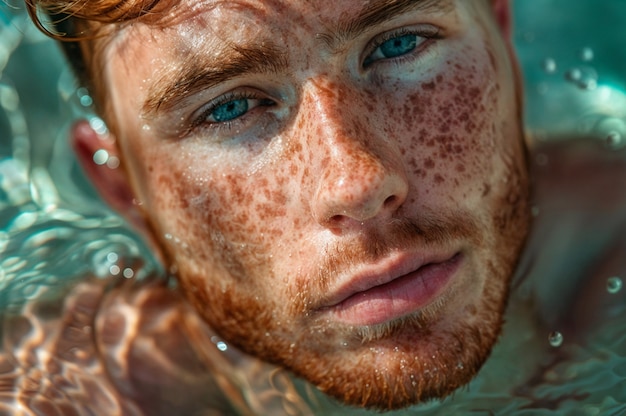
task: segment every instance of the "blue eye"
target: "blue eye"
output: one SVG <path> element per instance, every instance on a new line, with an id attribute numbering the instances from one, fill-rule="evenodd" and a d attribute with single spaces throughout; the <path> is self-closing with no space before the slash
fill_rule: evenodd
<path id="1" fill-rule="evenodd" d="M 210 116 L 214 121 L 219 123 L 231 121 L 240 117 L 247 113 L 249 109 L 248 99 L 244 98 L 240 98 L 229 101 L 216 107 L 211 111 Z"/>
<path id="2" fill-rule="evenodd" d="M 363 64 L 366 67 L 379 60 L 391 59 L 407 55 L 415 51 L 416 49 L 422 42 L 430 37 L 428 33 L 423 36 L 413 33 L 401 33 L 388 37 L 377 45 L 377 46 L 364 61 Z"/>
<path id="3" fill-rule="evenodd" d="M 395 37 L 382 43 L 379 47 L 381 52 L 385 58 L 392 58 L 407 54 L 411 52 L 416 48 L 417 44 L 417 36 L 413 34 L 406 34 L 406 35 Z"/>

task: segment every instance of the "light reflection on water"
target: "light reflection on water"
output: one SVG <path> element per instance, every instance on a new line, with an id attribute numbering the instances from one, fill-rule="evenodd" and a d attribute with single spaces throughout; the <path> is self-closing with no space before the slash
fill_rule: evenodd
<path id="1" fill-rule="evenodd" d="M 84 182 L 64 140 L 69 120 L 77 110 L 90 104 L 83 90 L 77 90 L 69 73 L 62 65 L 58 55 L 40 35 L 25 24 L 24 16 L 3 8 L 0 12 L 0 202 L 0 305 L 5 312 L 18 315 L 29 310 L 29 301 L 44 297 L 55 298 L 88 274 L 104 279 L 114 276 L 139 280 L 160 269 L 141 242 L 118 217 L 109 212 L 94 196 L 93 190 Z M 614 305 L 601 322 L 589 331 L 584 340 L 574 339 L 559 327 L 539 332 L 528 319 L 532 305 L 527 304 L 530 295 L 521 287 L 509 310 L 504 337 L 478 378 L 442 404 L 434 403 L 421 406 L 419 414 L 488 414 L 511 415 L 541 414 L 626 415 L 626 326 L 623 303 Z M 520 24 L 516 38 L 528 86 L 527 120 L 533 137 L 539 142 L 567 136 L 590 136 L 604 143 L 607 151 L 621 152 L 626 146 L 626 97 L 624 81 L 601 67 L 612 59 L 624 63 L 626 59 L 609 56 L 605 47 L 587 36 L 572 49 L 547 54 L 540 48 L 547 35 L 534 26 Z M 14 60 L 36 68 L 32 55 L 49 63 L 46 74 L 30 71 L 45 87 L 25 89 Z M 621 277 L 606 275 L 605 285 L 596 289 L 601 302 L 609 302 L 609 296 L 623 296 Z M 346 414 L 346 410 L 320 398 L 320 414 Z M 551 160 L 540 153 L 535 160 L 538 165 L 550 166 Z M 216 349 L 226 353 L 229 345 L 215 338 Z M 554 6 L 557 11 L 564 7 L 557 1 L 545 1 L 544 7 Z M 518 1 L 519 14 L 536 17 L 531 11 L 524 12 Z M 603 5 L 611 10 L 618 2 L 607 2 Z M 589 247 L 601 244 L 589 236 Z M 584 8 L 588 1 L 567 6 Z M 542 217 L 543 207 L 536 207 L 537 216 Z M 39 95 L 41 103 L 33 103 L 33 96 Z M 104 127 L 96 117 L 91 122 Z M 370 414 L 353 409 L 352 414 Z M 551 269 L 547 265 L 544 270 L 549 276 Z M 572 269 L 579 265 L 572 259 Z"/>

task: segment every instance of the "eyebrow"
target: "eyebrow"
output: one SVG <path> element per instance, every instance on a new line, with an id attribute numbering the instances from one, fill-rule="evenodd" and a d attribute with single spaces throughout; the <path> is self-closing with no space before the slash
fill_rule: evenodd
<path id="1" fill-rule="evenodd" d="M 316 37 L 323 40 L 331 50 L 336 50 L 342 42 L 348 41 L 357 37 L 369 29 L 403 14 L 410 12 L 420 12 L 424 13 L 443 12 L 449 10 L 451 5 L 449 0 L 386 0 L 372 3 L 362 10 L 356 17 L 352 17 L 339 21 L 336 26 L 330 33 L 318 34 Z"/>
<path id="2" fill-rule="evenodd" d="M 149 117 L 161 112 L 165 112 L 199 91 L 214 87 L 236 77 L 251 73 L 276 73 L 287 67 L 285 54 L 281 53 L 281 49 L 270 42 L 263 42 L 257 45 L 237 46 L 231 46 L 223 50 L 218 59 L 210 62 L 200 54 L 188 54 L 174 74 L 167 74 L 156 81 L 150 89 L 143 106 L 143 116 Z"/>
<path id="3" fill-rule="evenodd" d="M 143 117 L 149 118 L 172 109 L 189 97 L 202 90 L 209 89 L 233 79 L 249 74 L 280 73 L 289 67 L 284 49 L 267 40 L 259 43 L 257 39 L 256 43 L 240 45 L 229 45 L 220 52 L 218 60 L 211 57 L 208 61 L 204 54 L 188 54 L 177 70 L 160 77 L 150 88 L 142 110 Z M 357 37 L 370 28 L 410 11 L 434 12 L 446 10 L 450 5 L 450 1 L 444 0 L 383 0 L 372 3 L 359 12 L 356 16 L 341 20 L 327 33 L 316 34 L 316 38 L 321 40 L 332 50 L 337 50 L 341 44 Z"/>

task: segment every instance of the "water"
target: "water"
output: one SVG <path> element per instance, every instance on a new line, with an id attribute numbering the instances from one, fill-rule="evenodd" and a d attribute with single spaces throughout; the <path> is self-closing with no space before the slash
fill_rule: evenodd
<path id="1" fill-rule="evenodd" d="M 515 38 L 524 68 L 527 87 L 527 124 L 534 139 L 543 146 L 531 159 L 536 172 L 562 179 L 538 189 L 532 209 L 537 231 L 531 236 L 528 253 L 520 267 L 528 278 L 516 279 L 502 339 L 478 377 L 451 398 L 394 414 L 449 415 L 526 415 L 530 414 L 615 415 L 626 414 L 626 344 L 625 295 L 622 279 L 626 272 L 626 231 L 623 165 L 626 133 L 626 55 L 622 33 L 626 12 L 620 1 L 541 1 L 545 12 L 537 13 L 537 0 L 519 0 L 516 5 L 520 19 Z M 79 319 L 98 304 L 75 305 L 77 323 L 72 321 L 72 344 L 60 344 L 65 363 L 60 366 L 42 346 L 47 322 L 42 316 L 55 316 L 67 292 L 84 290 L 80 284 L 89 275 L 105 293 L 115 293 L 109 312 L 123 312 L 124 323 L 132 323 L 136 316 L 125 308 L 125 300 L 141 295 L 138 282 L 153 284 L 150 275 L 164 273 L 129 227 L 101 203 L 83 177 L 65 142 L 70 119 L 89 110 L 92 99 L 74 84 L 57 51 L 16 12 L 0 4 L 0 303 L 5 315 L 1 331 L 4 350 L 13 353 L 13 364 L 0 360 L 0 414 L 17 411 L 17 404 L 3 393 L 29 386 L 33 397 L 21 397 L 38 414 L 53 414 L 51 397 L 60 414 L 74 405 L 84 415 L 84 407 L 97 397 L 101 414 L 134 414 L 132 406 L 115 404 L 109 385 L 100 382 L 101 370 L 86 342 L 94 328 Z M 204 387 L 198 392 L 178 389 L 171 373 L 170 394 L 207 401 L 224 394 L 228 399 L 221 412 L 227 414 L 251 408 L 253 414 L 375 414 L 364 410 L 346 409 L 316 393 L 315 389 L 272 367 L 243 356 L 207 328 L 197 332 L 206 338 L 207 356 L 189 368 L 206 369 L 207 362 L 226 378 L 220 381 L 192 371 L 190 376 Z M 151 329 L 164 332 L 164 339 L 183 339 L 171 316 L 164 312 Z M 142 339 L 149 346 L 138 350 L 137 369 L 156 359 L 155 352 L 169 348 L 165 341 L 155 346 Z M 563 169 L 569 159 L 579 161 L 579 148 L 609 161 L 601 166 L 577 161 L 576 170 Z M 562 140 L 589 136 L 595 147 L 573 143 L 565 157 L 551 146 Z M 77 404 L 62 394 L 69 385 L 89 395 L 89 399 Z M 46 387 L 29 384 L 37 373 L 46 372 L 57 383 Z M 100 153 L 93 161 L 113 167 L 120 162 Z M 93 127 L 102 132 L 106 128 L 99 118 L 89 115 Z M 46 71 L 36 72 L 38 62 L 46 62 Z M 561 196 L 557 202 L 547 198 L 557 190 Z M 180 414 L 179 410 L 163 409 L 164 414 Z M 117 343 L 109 346 L 122 354 Z M 122 372 L 129 369 L 123 365 L 115 368 Z M 169 361 L 157 361 L 163 369 Z"/>

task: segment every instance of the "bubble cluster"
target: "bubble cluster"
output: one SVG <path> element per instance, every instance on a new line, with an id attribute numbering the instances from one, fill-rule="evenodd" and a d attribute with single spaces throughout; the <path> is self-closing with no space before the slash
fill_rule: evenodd
<path id="1" fill-rule="evenodd" d="M 594 68 L 585 66 L 571 68 L 565 74 L 565 79 L 572 84 L 584 90 L 592 90 L 597 88 L 598 82 L 598 74 Z"/>

